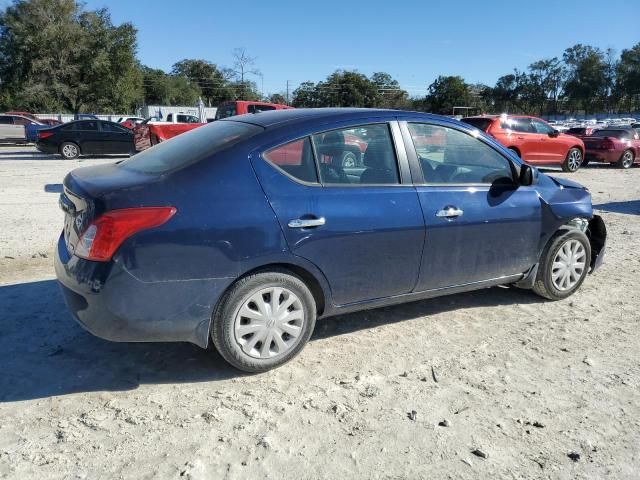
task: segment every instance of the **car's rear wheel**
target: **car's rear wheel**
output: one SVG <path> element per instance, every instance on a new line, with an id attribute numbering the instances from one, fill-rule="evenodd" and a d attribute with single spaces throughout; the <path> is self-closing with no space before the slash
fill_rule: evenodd
<path id="1" fill-rule="evenodd" d="M 578 170 L 582 164 L 583 160 L 582 151 L 578 148 L 571 148 L 568 152 L 564 162 L 562 164 L 562 170 L 566 172 L 574 172 Z"/>
<path id="2" fill-rule="evenodd" d="M 60 152 L 64 159 L 73 159 L 77 158 L 80 154 L 80 149 L 78 145 L 72 142 L 64 142 L 60 147 Z"/>
<path id="3" fill-rule="evenodd" d="M 584 280 L 590 267 L 591 257 L 591 250 L 589 241 L 585 234 L 579 230 L 573 228 L 559 231 L 551 240 L 543 252 L 539 265 L 535 283 L 533 288 L 534 292 L 543 297 L 552 300 L 558 300 L 566 298 L 573 294 L 580 286 Z"/>
<path id="4" fill-rule="evenodd" d="M 635 159 L 634 152 L 631 150 L 625 150 L 616 164 L 617 168 L 627 169 L 631 168 L 633 164 Z"/>
<path id="5" fill-rule="evenodd" d="M 213 316 L 211 330 L 211 337 L 216 348 L 225 360 L 238 369 L 252 373 L 266 371 L 281 365 L 293 358 L 300 352 L 309 339 L 314 329 L 316 317 L 316 303 L 310 290 L 300 278 L 285 270 L 276 270 L 255 273 L 241 279 L 226 292 Z"/>

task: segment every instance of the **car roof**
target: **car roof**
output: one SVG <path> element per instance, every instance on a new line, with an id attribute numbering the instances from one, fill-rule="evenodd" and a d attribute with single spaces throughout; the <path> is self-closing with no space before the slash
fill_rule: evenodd
<path id="1" fill-rule="evenodd" d="M 300 109 L 290 109 L 274 110 L 251 114 L 246 114 L 238 116 L 228 117 L 218 121 L 235 121 L 248 123 L 260 126 L 266 128 L 277 126 L 281 126 L 285 123 L 314 121 L 319 124 L 324 123 L 356 120 L 369 118 L 373 116 L 386 117 L 390 119 L 399 116 L 419 116 L 429 119 L 452 122 L 453 120 L 447 117 L 419 112 L 415 112 L 399 110 L 359 108 L 302 108 Z"/>

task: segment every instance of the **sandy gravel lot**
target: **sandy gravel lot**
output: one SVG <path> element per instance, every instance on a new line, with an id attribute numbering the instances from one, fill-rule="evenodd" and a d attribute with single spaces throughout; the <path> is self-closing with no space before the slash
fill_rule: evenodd
<path id="1" fill-rule="evenodd" d="M 317 478 L 513 478 L 596 479 L 640 477 L 640 299 L 637 280 L 640 273 L 640 167 L 627 171 L 591 166 L 570 177 L 589 187 L 610 231 L 605 265 L 570 300 L 548 303 L 523 290 L 498 288 L 321 320 L 311 342 L 295 361 L 264 375 L 246 376 L 226 366 L 218 355 L 187 344 L 115 344 L 95 338 L 76 325 L 67 312 L 52 275 L 52 254 L 62 219 L 56 203 L 64 173 L 80 165 L 110 160 L 60 161 L 24 148 L 0 149 L 0 478 L 137 478 L 274 478 L 308 479 Z"/>

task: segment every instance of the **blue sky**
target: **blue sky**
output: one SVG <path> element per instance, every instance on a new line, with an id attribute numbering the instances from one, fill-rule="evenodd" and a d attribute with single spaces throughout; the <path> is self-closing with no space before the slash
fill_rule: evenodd
<path id="1" fill-rule="evenodd" d="M 469 82 L 493 84 L 498 77 L 516 68 L 523 69 L 534 60 L 561 55 L 564 49 L 577 43 L 585 43 L 619 51 L 640 41 L 640 0 L 538 0 L 530 2 L 496 0 L 403 1 L 389 2 L 349 0 L 292 1 L 138 0 L 88 0 L 88 8 L 109 7 L 114 23 L 130 21 L 139 29 L 139 57 L 144 64 L 167 70 L 177 61 L 184 58 L 202 58 L 224 66 L 232 66 L 231 51 L 236 47 L 244 47 L 250 55 L 257 57 L 257 67 L 262 71 L 265 94 L 284 90 L 287 79 L 293 87 L 306 80 L 319 81 L 338 68 L 355 69 L 368 75 L 376 71 L 389 72 L 412 95 L 424 95 L 427 86 L 439 75 L 461 75 Z M 261 78 L 255 78 L 260 89 Z"/>

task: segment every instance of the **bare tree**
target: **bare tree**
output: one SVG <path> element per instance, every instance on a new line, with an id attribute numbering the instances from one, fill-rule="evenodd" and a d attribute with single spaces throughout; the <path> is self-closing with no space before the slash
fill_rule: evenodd
<path id="1" fill-rule="evenodd" d="M 260 76 L 261 72 L 257 69 L 252 67 L 256 66 L 255 65 L 256 57 L 249 56 L 244 48 L 235 48 L 232 53 L 234 60 L 234 73 L 239 77 L 241 84 L 244 84 L 245 75 L 251 74 Z"/>

